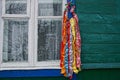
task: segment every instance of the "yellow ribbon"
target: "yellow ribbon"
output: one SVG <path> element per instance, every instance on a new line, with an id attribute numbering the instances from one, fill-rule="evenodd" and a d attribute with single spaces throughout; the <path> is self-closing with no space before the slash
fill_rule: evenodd
<path id="1" fill-rule="evenodd" d="M 76 51 L 75 43 L 76 39 L 76 35 L 75 32 L 76 34 L 75 28 L 76 22 L 74 18 L 72 18 L 71 17 L 70 22 L 72 29 L 73 40 L 72 44 L 73 48 L 73 62 L 72 67 L 74 72 L 77 73 L 80 71 L 77 69 L 76 62 L 76 53 L 75 49 Z"/>

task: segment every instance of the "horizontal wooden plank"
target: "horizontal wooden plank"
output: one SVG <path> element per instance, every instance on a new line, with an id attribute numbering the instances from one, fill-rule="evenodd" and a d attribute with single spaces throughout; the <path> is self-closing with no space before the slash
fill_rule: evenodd
<path id="1" fill-rule="evenodd" d="M 91 1 L 90 3 L 86 1 L 86 3 L 84 2 L 83 4 L 82 2 L 77 0 L 76 7 L 80 8 L 78 9 L 77 10 L 78 14 L 79 12 L 82 13 L 93 13 L 106 14 L 117 14 L 117 6 L 115 1 L 111 1 L 113 2 L 109 1 L 111 3 L 107 3 L 103 2 L 105 3 L 101 2 L 99 4 L 99 0 L 97 3 L 97 1 L 92 3 Z"/>
<path id="2" fill-rule="evenodd" d="M 120 34 L 102 34 L 88 33 L 81 33 L 81 37 L 83 45 L 84 44 L 120 44 Z"/>
<path id="3" fill-rule="evenodd" d="M 120 68 L 120 63 L 83 63 L 82 65 L 82 69 L 97 69 L 110 68 Z"/>
<path id="4" fill-rule="evenodd" d="M 82 54 L 82 62 L 85 63 L 120 63 L 120 54 Z"/>
<path id="5" fill-rule="evenodd" d="M 95 14 L 78 14 L 79 22 L 80 24 L 87 23 L 85 24 L 89 23 L 93 23 L 94 24 L 98 23 L 101 24 L 99 23 L 104 24 L 119 24 L 120 22 L 120 15 L 109 15 Z"/>
<path id="6" fill-rule="evenodd" d="M 120 15 L 120 3 L 119 5 L 120 1 L 120 0 L 116 0 L 117 10 L 117 14 Z"/>
<path id="7" fill-rule="evenodd" d="M 111 53 L 120 52 L 120 44 L 101 44 L 97 43 L 99 44 L 82 44 L 82 52 L 87 53 L 94 53 L 92 52 L 97 53 L 95 52 L 103 53 L 104 52 L 109 53 L 110 52 Z"/>
<path id="8" fill-rule="evenodd" d="M 106 3 L 113 3 L 117 0 L 76 0 L 76 3 L 101 3 L 99 4 L 103 3 L 101 4 Z"/>
<path id="9" fill-rule="evenodd" d="M 103 52 L 105 51 L 99 52 L 95 52 L 89 53 L 91 52 L 86 52 L 82 51 L 81 53 L 82 55 L 85 54 L 103 54 L 101 55 L 108 54 L 120 54 L 120 52 L 114 52 L 116 51 L 112 52 Z"/>
<path id="10" fill-rule="evenodd" d="M 114 33 L 120 33 L 120 23 L 116 24 L 109 24 L 95 23 L 80 23 L 82 24 L 78 24 L 80 25 L 80 29 L 81 33 L 111 33 L 109 34 Z"/>

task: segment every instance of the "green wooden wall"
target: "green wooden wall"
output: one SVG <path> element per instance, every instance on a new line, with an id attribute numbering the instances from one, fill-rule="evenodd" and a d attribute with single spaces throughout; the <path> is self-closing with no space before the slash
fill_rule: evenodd
<path id="1" fill-rule="evenodd" d="M 76 4 L 77 8 L 76 11 L 78 15 L 81 34 L 82 40 L 82 66 L 83 70 L 77 75 L 78 79 L 79 80 L 120 80 L 120 0 L 76 0 Z M 1 78 L 0 80 L 67 80 L 67 78 L 61 77 L 51 77 L 53 78 L 47 77 L 43 78 L 41 77 L 37 77 L 35 78 Z"/>
<path id="2" fill-rule="evenodd" d="M 83 68 L 116 68 L 120 68 L 120 4 L 120 0 L 76 0 L 77 10 L 76 9 L 79 19 L 79 21 L 81 30 L 82 44 L 82 58 Z"/>

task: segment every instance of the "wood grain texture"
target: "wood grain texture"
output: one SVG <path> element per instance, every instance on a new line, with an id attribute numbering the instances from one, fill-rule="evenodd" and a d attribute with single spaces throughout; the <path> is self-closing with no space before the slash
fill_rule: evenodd
<path id="1" fill-rule="evenodd" d="M 81 52 L 82 64 L 83 64 L 82 67 L 83 69 L 100 68 L 120 68 L 120 13 L 120 7 L 118 3 L 120 2 L 120 1 L 116 0 L 80 0 L 76 0 L 76 4 L 77 8 L 76 11 L 78 15 L 79 19 L 79 23 L 81 35 L 82 41 L 82 54 Z M 109 64 L 113 66 L 108 66 Z"/>

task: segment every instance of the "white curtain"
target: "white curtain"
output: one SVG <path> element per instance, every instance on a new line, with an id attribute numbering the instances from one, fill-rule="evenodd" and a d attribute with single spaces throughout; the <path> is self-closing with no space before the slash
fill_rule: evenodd
<path id="1" fill-rule="evenodd" d="M 38 20 L 38 61 L 53 60 L 59 60 L 60 48 L 61 33 L 61 19 L 40 19 L 42 20 Z"/>
<path id="2" fill-rule="evenodd" d="M 38 16 L 61 16 L 62 14 L 62 0 L 39 0 L 38 7 Z"/>
<path id="3" fill-rule="evenodd" d="M 28 44 L 28 22 L 26 21 L 21 21 L 9 20 L 5 20 L 4 27 L 4 32 L 3 47 L 3 61 L 5 62 L 20 61 L 27 61 L 28 57 L 28 48 L 27 50 Z"/>
<path id="4" fill-rule="evenodd" d="M 27 12 L 27 0 L 6 0 L 6 4 L 5 7 L 6 5 L 5 12 L 5 13 L 10 14 L 26 14 Z"/>
<path id="5" fill-rule="evenodd" d="M 62 22 L 61 21 L 63 20 L 59 19 L 39 19 L 38 22 L 38 52 L 37 50 L 38 56 L 38 61 L 54 60 L 59 60 L 60 48 L 61 32 L 61 26 Z M 52 17 L 57 16 L 62 16 L 62 0 L 38 0 L 38 16 L 54 16 Z"/>

